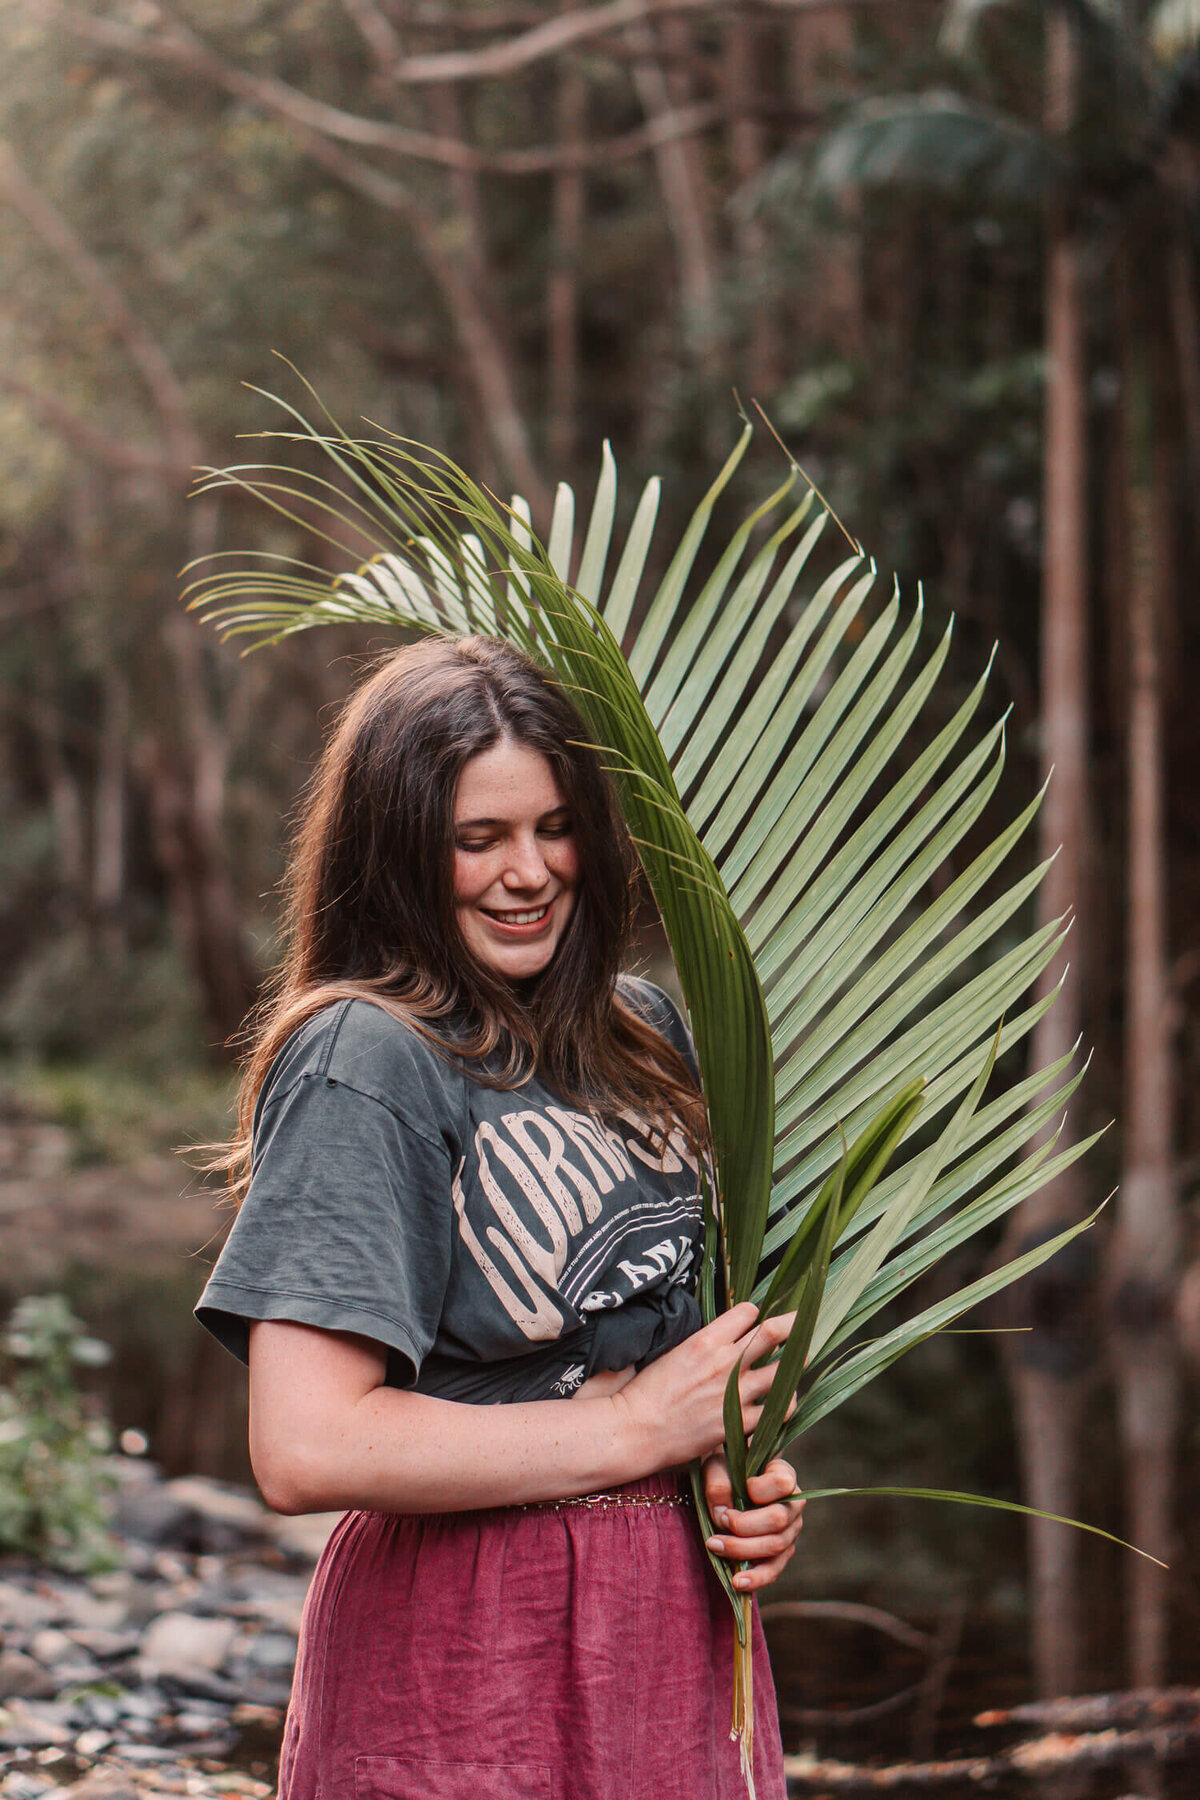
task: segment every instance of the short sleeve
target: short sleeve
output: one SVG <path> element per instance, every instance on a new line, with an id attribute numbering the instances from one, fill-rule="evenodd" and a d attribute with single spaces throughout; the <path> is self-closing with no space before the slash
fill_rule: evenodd
<path id="1" fill-rule="evenodd" d="M 453 1213 L 451 1156 L 447 1144 L 413 1128 L 384 1101 L 318 1070 L 304 1074 L 264 1107 L 255 1132 L 255 1169 L 249 1190 L 195 1312 L 198 1320 L 241 1360 L 247 1360 L 250 1320 L 279 1319 L 363 1335 L 397 1353 L 401 1381 L 414 1382 L 437 1331 L 449 1275 Z"/>

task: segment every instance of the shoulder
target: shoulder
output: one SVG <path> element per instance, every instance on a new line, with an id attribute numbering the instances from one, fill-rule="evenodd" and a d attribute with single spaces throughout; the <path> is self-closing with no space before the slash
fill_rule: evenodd
<path id="1" fill-rule="evenodd" d="M 342 1090 L 384 1106 L 406 1122 L 426 1131 L 439 1131 L 449 1112 L 458 1112 L 464 1074 L 437 1051 L 419 1030 L 403 1017 L 369 1001 L 355 998 L 340 1000 L 322 1009 L 296 1030 L 283 1046 L 265 1081 L 261 1101 L 264 1110 L 274 1109 L 301 1086 L 318 1085 Z"/>

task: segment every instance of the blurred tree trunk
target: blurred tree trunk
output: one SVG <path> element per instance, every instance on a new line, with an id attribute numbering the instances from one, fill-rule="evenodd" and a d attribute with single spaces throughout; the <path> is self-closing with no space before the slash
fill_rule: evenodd
<path id="1" fill-rule="evenodd" d="M 1193 487 L 1200 488 L 1200 306 L 1197 301 L 1195 260 L 1187 231 L 1186 216 L 1173 222 L 1168 268 L 1170 314 L 1185 438 Z"/>
<path id="2" fill-rule="evenodd" d="M 1043 768 L 1054 773 L 1039 815 L 1039 852 L 1056 856 L 1038 892 L 1043 921 L 1069 913 L 1082 898 L 1086 886 L 1088 710 L 1086 371 L 1081 255 L 1063 197 L 1050 207 L 1045 282 L 1046 386 L 1045 390 L 1041 652 L 1041 732 Z M 1070 1518 L 1078 1513 L 1081 1420 L 1088 1368 L 1093 1359 L 1089 1330 L 1090 1256 L 1074 1243 L 1011 1291 L 1007 1318 L 1028 1334 L 1006 1339 L 1028 1504 Z M 1029 1520 L 1034 1675 L 1038 1696 L 1072 1693 L 1081 1685 L 1083 1637 L 1075 1531 L 1040 1519 Z M 1078 1162 L 1011 1216 L 1004 1260 L 1082 1217 L 1088 1207 L 1088 1172 Z M 1074 117 L 1078 53 L 1073 22 L 1066 10 L 1055 5 L 1046 18 L 1045 124 L 1051 136 L 1066 133 Z M 1081 1033 L 1084 946 L 1073 940 L 1071 976 L 1032 1036 L 1031 1067 L 1041 1067 L 1068 1054 Z"/>
<path id="3" fill-rule="evenodd" d="M 458 256 L 464 274 L 486 319 L 496 358 L 509 365 L 497 384 L 514 396 L 518 387 L 510 343 L 504 328 L 502 307 L 497 304 L 494 272 L 488 246 L 485 211 L 478 172 L 468 168 L 450 168 L 446 178 L 450 202 L 448 238 L 459 246 Z M 469 379 L 462 382 L 462 409 L 470 440 L 471 465 L 484 483 L 497 488 L 504 482 L 488 427 L 486 403 L 481 406 L 479 393 Z M 462 87 L 453 83 L 435 83 L 429 88 L 429 109 L 434 130 L 449 139 L 465 142 Z M 515 468 L 511 474 L 521 479 Z"/>
<path id="4" fill-rule="evenodd" d="M 1161 375 L 1146 303 L 1156 261 L 1141 239 L 1126 249 L 1121 290 L 1123 467 L 1126 487 L 1127 721 L 1127 926 L 1123 1175 L 1106 1274 L 1108 1327 L 1125 1461 L 1128 1535 L 1140 1547 L 1163 1559 L 1170 1553 L 1174 1466 L 1180 1399 L 1174 1314 L 1183 1237 L 1173 1178 L 1173 1013 L 1167 955 L 1167 858 L 1164 817 L 1162 617 L 1171 586 L 1172 474 L 1162 408 L 1155 403 Z M 1138 1557 L 1128 1569 L 1128 1677 L 1137 1686 L 1160 1686 L 1166 1678 L 1169 1591 L 1165 1571 Z"/>
<path id="5" fill-rule="evenodd" d="M 152 796 L 156 843 L 173 915 L 196 979 L 214 1045 L 225 1047 L 255 998 L 257 980 L 242 925 L 223 840 L 226 750 L 203 660 L 199 629 L 172 602 L 163 622 L 162 641 L 175 678 L 175 707 L 145 756 Z M 156 503 L 165 515 L 181 498 L 183 474 L 203 460 L 200 441 L 190 417 L 187 396 L 164 346 L 143 322 L 125 292 L 64 215 L 29 178 L 8 146 L 0 144 L 0 194 L 24 217 L 45 248 L 66 267 L 89 300 L 97 320 L 117 341 L 150 401 L 162 445 L 162 468 L 154 484 Z M 194 503 L 188 517 L 189 561 L 215 547 L 216 510 L 212 500 Z M 81 486 L 76 500 L 84 515 L 95 515 L 94 495 Z M 54 792 L 63 786 L 57 763 L 53 763 Z M 104 880 L 112 884 L 111 845 Z M 111 790 L 106 804 L 112 812 L 116 802 Z"/>
<path id="6" fill-rule="evenodd" d="M 197 981 L 212 1048 L 226 1051 L 257 996 L 258 979 L 242 923 L 225 841 L 228 740 L 216 713 L 209 661 L 218 651 L 202 637 L 195 623 L 175 607 L 165 615 L 161 636 L 173 669 L 177 707 L 175 736 L 152 749 L 149 769 L 157 854 L 165 875 L 176 925 Z M 188 563 L 216 547 L 217 504 L 212 499 L 193 501 L 188 512 Z"/>
<path id="7" fill-rule="evenodd" d="M 683 340 L 691 359 L 713 373 L 720 345 L 717 292 L 717 251 L 701 147 L 689 140 L 670 139 L 656 143 L 653 154 L 669 232 L 675 244 Z M 668 81 L 650 26 L 630 27 L 626 37 L 636 56 L 633 71 L 634 84 L 648 122 L 690 101 L 687 73 L 680 69 Z M 685 20 L 661 20 L 664 46 L 677 56 L 687 48 Z"/>
<path id="8" fill-rule="evenodd" d="M 819 344 L 836 348 L 844 355 L 855 356 L 863 349 L 864 337 L 861 243 L 857 223 L 859 199 L 849 192 L 839 202 L 841 225 L 824 233 L 819 268 L 814 270 L 812 285 L 802 296 L 804 333 Z M 796 113 L 802 117 L 820 117 L 828 113 L 834 79 L 849 61 L 854 45 L 854 6 L 832 4 L 795 17 L 788 26 L 791 99 Z M 910 281 L 911 257 L 904 258 L 901 280 Z"/>
<path id="9" fill-rule="evenodd" d="M 124 941 L 122 909 L 125 896 L 126 874 L 127 753 L 129 730 L 129 685 L 124 673 L 110 666 L 101 675 L 101 720 L 93 815 L 92 901 L 101 943 L 108 949 L 118 953 Z"/>
<path id="10" fill-rule="evenodd" d="M 723 81 L 730 114 L 728 157 L 736 186 L 733 231 L 733 250 L 738 288 L 745 297 L 747 316 L 742 366 L 749 395 L 766 402 L 779 382 L 779 349 L 776 312 L 768 265 L 768 236 L 762 220 L 746 212 L 746 192 L 764 164 L 766 133 L 756 110 L 762 85 L 763 36 L 761 22 L 754 14 L 734 13 L 726 24 Z"/>
<path id="11" fill-rule="evenodd" d="M 550 268 L 547 289 L 548 389 L 547 439 L 553 467 L 564 474 L 570 469 L 577 442 L 579 388 L 579 261 L 582 245 L 585 198 L 584 174 L 581 169 L 564 166 L 553 177 L 549 254 Z M 588 91 L 583 74 L 570 59 L 559 71 L 556 101 L 557 144 L 566 151 L 583 145 L 586 135 Z"/>
<path id="12" fill-rule="evenodd" d="M 64 723 L 48 683 L 39 682 L 40 692 L 35 692 L 28 715 L 36 740 L 39 764 L 50 811 L 57 879 L 57 909 L 71 917 L 78 913 L 84 895 L 87 860 L 86 810 L 81 785 L 71 768 L 64 739 Z"/>

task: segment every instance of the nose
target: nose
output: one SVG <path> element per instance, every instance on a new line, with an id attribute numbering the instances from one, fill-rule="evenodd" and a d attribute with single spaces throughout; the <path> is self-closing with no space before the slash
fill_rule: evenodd
<path id="1" fill-rule="evenodd" d="M 540 890 L 550 877 L 542 851 L 534 835 L 530 834 L 514 840 L 508 863 L 502 877 L 503 885 L 511 891 L 529 892 Z"/>

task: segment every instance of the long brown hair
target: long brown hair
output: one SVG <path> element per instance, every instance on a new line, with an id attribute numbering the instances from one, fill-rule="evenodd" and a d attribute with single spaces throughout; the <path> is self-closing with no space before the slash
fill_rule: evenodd
<path id="1" fill-rule="evenodd" d="M 518 1087 L 535 1071 L 567 1101 L 607 1116 L 634 1109 L 664 1132 L 678 1122 L 695 1144 L 704 1141 L 703 1105 L 685 1060 L 622 997 L 614 984 L 632 937 L 637 861 L 609 782 L 570 699 L 537 664 L 506 643 L 484 637 L 432 638 L 388 655 L 349 699 L 306 792 L 285 883 L 285 955 L 270 997 L 257 1020 L 239 1094 L 237 1135 L 220 1162 L 239 1197 L 249 1183 L 254 1106 L 271 1067 L 287 1039 L 321 1008 L 348 996 L 368 1000 L 401 1017 L 446 1057 L 470 1062 L 473 1076 L 500 1088 Z M 458 778 L 467 761 L 507 737 L 545 755 L 573 817 L 580 881 L 572 918 L 549 966 L 532 982 L 513 988 L 472 956 L 458 926 L 453 893 L 453 809 Z"/>

